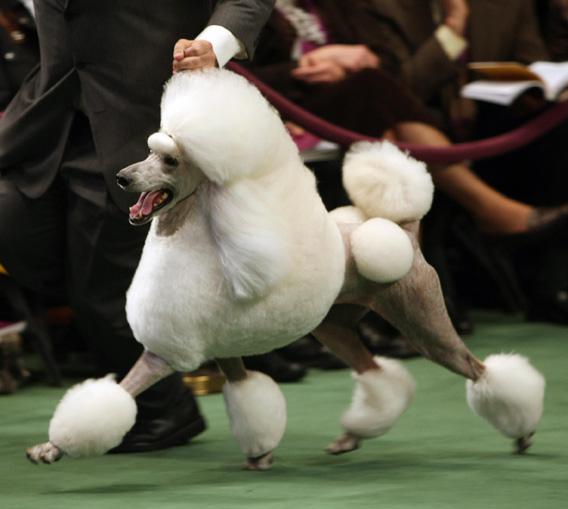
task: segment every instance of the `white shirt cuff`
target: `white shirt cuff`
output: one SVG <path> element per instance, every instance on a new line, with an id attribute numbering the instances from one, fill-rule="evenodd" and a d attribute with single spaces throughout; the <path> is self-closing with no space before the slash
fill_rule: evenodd
<path id="1" fill-rule="evenodd" d="M 445 25 L 440 25 L 435 32 L 435 36 L 450 60 L 455 60 L 462 55 L 462 54 L 468 46 L 467 40 L 460 36 L 447 26 Z"/>
<path id="2" fill-rule="evenodd" d="M 205 40 L 211 43 L 218 63 L 219 67 L 223 67 L 230 60 L 234 57 L 242 58 L 246 58 L 247 54 L 244 45 L 227 29 L 219 25 L 208 25 L 196 38 L 196 40 Z"/>

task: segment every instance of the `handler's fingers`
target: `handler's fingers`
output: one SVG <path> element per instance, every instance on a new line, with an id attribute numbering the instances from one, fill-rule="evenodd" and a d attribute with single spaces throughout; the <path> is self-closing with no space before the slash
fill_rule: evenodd
<path id="1" fill-rule="evenodd" d="M 178 61 L 183 59 L 185 50 L 190 47 L 193 41 L 185 39 L 179 39 L 176 43 L 174 47 L 173 54 L 173 59 Z"/>
<path id="2" fill-rule="evenodd" d="M 201 68 L 208 67 L 205 62 L 205 60 L 201 57 L 189 57 L 179 61 L 174 61 L 173 66 L 173 70 L 176 71 L 189 70 L 193 70 Z"/>
<path id="3" fill-rule="evenodd" d="M 205 55 L 210 52 L 213 52 L 212 44 L 208 41 L 204 40 L 197 40 L 193 41 L 192 40 L 190 45 L 184 48 L 184 56 L 187 57 L 197 56 L 201 56 Z"/>
<path id="4" fill-rule="evenodd" d="M 174 48 L 174 58 L 172 64 L 172 69 L 174 73 L 179 71 L 212 68 L 217 66 L 217 61 L 212 44 L 208 41 L 202 40 L 191 41 L 183 39 L 180 39 Z"/>

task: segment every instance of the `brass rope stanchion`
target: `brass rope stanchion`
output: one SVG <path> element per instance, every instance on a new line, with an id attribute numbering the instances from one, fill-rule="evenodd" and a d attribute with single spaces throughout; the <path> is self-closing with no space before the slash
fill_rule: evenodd
<path id="1" fill-rule="evenodd" d="M 183 382 L 189 387 L 190 387 L 195 395 L 199 396 L 221 392 L 226 379 L 222 373 L 213 369 L 201 368 L 201 369 L 188 373 L 183 376 Z"/>

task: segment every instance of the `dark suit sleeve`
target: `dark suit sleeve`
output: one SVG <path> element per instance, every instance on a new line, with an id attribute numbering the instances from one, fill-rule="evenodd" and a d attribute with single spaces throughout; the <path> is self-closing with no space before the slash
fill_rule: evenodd
<path id="1" fill-rule="evenodd" d="M 518 24 L 515 31 L 516 35 L 512 58 L 517 61 L 528 64 L 537 61 L 545 60 L 546 61 L 550 60 L 550 56 L 547 50 L 539 29 L 537 17 L 534 7 L 533 2 L 529 0 L 522 0 L 522 6 L 518 20 Z"/>
<path id="2" fill-rule="evenodd" d="M 215 9 L 209 23 L 211 25 L 219 25 L 226 28 L 240 41 L 244 44 L 249 59 L 252 59 L 258 40 L 259 35 L 269 16 L 275 4 L 275 0 L 219 0 L 216 4 Z"/>
<path id="3" fill-rule="evenodd" d="M 407 49 L 401 65 L 402 75 L 411 88 L 418 96 L 427 101 L 438 92 L 440 87 L 456 76 L 462 65 L 459 61 L 451 61 L 434 35 L 432 35 L 417 48 L 414 54 L 409 54 Z M 510 53 L 501 55 L 501 59 L 518 61 L 526 64 L 539 60 L 549 60 L 549 56 L 539 31 L 532 0 L 514 0 L 519 2 L 520 7 L 516 12 L 516 26 L 512 29 L 513 38 L 510 34 L 504 33 L 500 36 L 500 41 L 510 41 Z M 486 60 L 499 59 L 497 52 L 495 55 L 490 55 Z M 505 42 L 503 42 L 499 51 L 503 51 Z M 391 44 L 397 44 L 395 39 Z"/>
<path id="4" fill-rule="evenodd" d="M 428 101 L 439 92 L 439 88 L 443 86 L 456 77 L 459 71 L 464 66 L 459 61 L 451 60 L 435 36 L 432 35 L 418 48 L 416 52 L 407 59 L 402 65 L 402 74 L 409 87 L 424 101 Z"/>
<path id="5" fill-rule="evenodd" d="M 375 38 L 381 40 L 382 46 L 388 48 L 388 53 L 378 52 L 383 61 L 383 67 L 386 71 L 396 75 L 412 90 L 415 95 L 427 103 L 439 92 L 439 88 L 455 78 L 461 66 L 459 62 L 453 61 L 449 58 L 433 33 L 416 47 L 412 47 L 401 32 L 401 29 L 394 20 L 389 18 L 388 14 L 377 13 L 376 18 Z"/>

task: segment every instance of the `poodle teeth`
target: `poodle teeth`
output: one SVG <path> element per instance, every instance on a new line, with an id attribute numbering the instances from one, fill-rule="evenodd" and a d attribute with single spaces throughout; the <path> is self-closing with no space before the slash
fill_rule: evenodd
<path id="1" fill-rule="evenodd" d="M 154 208 L 160 205 L 165 201 L 168 196 L 166 192 L 163 192 L 160 196 L 156 201 L 154 205 Z"/>

